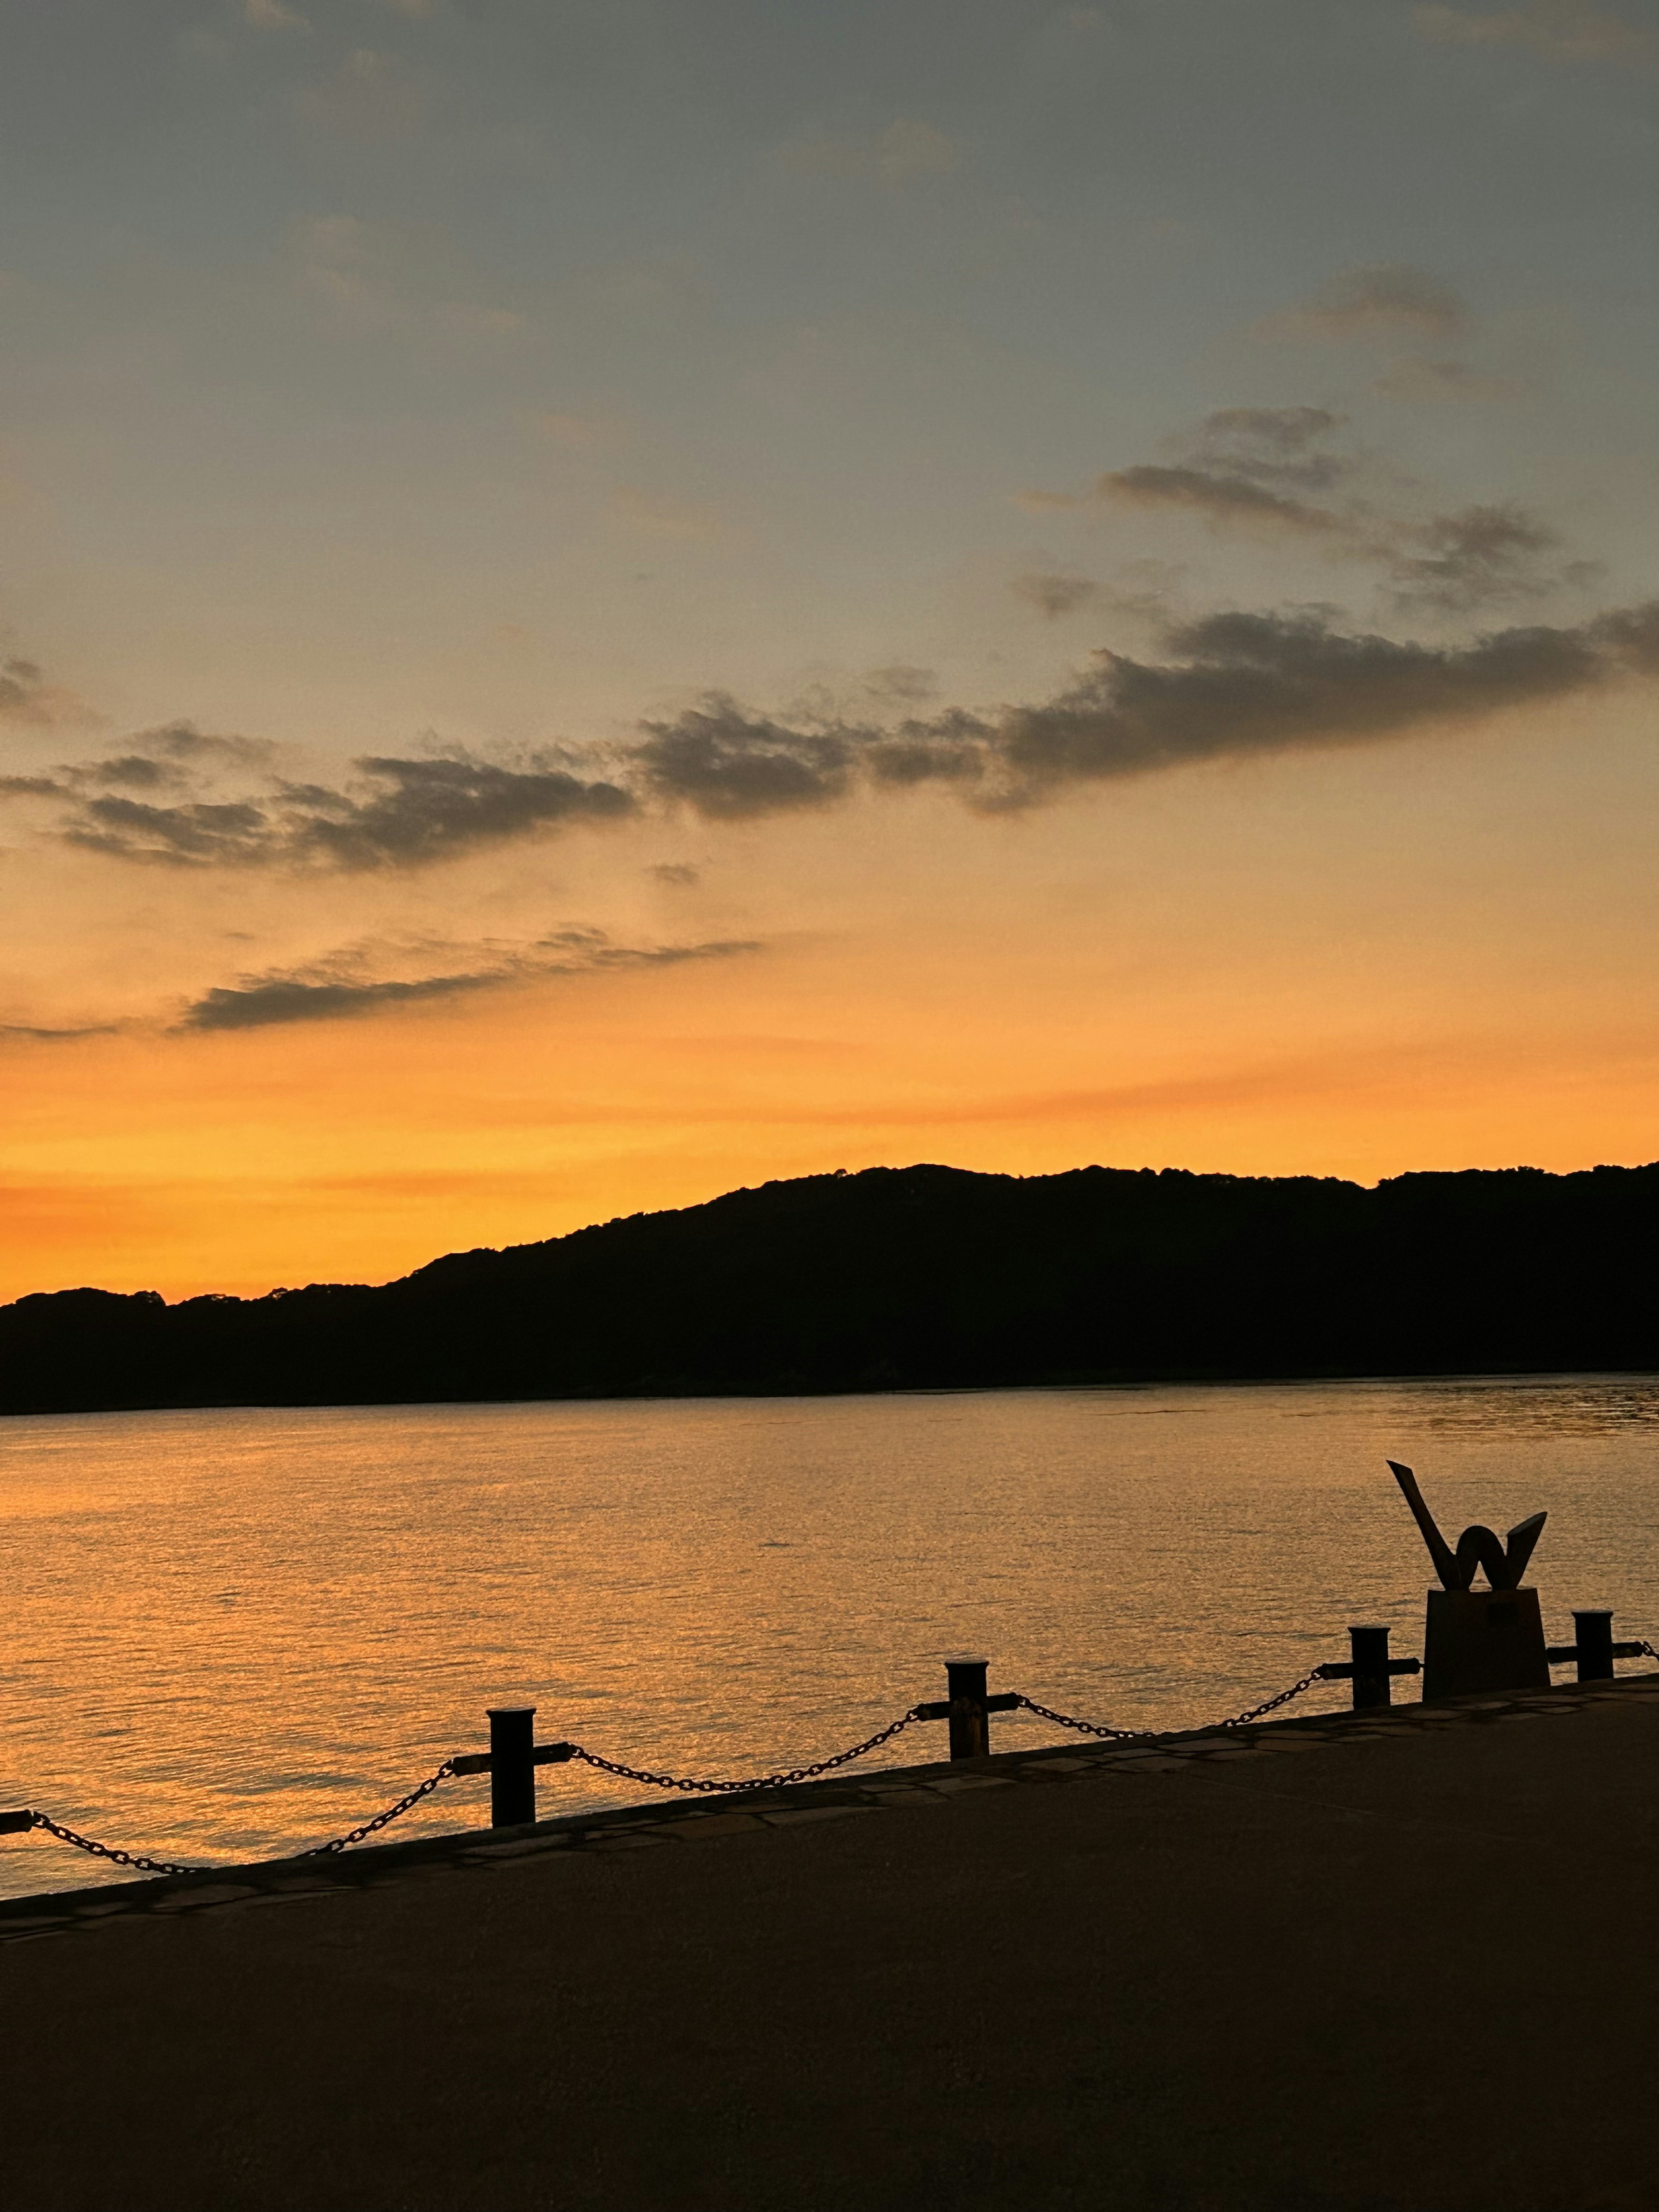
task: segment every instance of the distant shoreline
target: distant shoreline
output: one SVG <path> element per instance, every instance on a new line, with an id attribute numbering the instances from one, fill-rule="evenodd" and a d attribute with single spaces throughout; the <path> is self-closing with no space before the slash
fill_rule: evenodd
<path id="1" fill-rule="evenodd" d="M 1185 1389 L 1240 1389 L 1375 1384 L 1501 1383 L 1631 1381 L 1659 1382 L 1659 1366 L 1654 1368 L 1499 1369 L 1328 1373 L 1162 1374 L 891 1385 L 814 1389 L 685 1389 L 675 1391 L 569 1391 L 535 1395 L 500 1395 L 192 1400 L 0 1409 L 0 1420 L 170 1412 L 290 1412 L 374 1408 L 717 1402 L 951 1396 L 1093 1390 Z"/>
<path id="2" fill-rule="evenodd" d="M 540 1244 L 451 1255 L 386 1286 L 320 1285 L 249 1300 L 78 1290 L 27 1297 L 0 1310 L 0 1413 L 842 1395 L 921 1391 L 1659 1373 L 1659 1167 L 1599 1168 L 1559 1177 L 1529 1169 L 1404 1176 L 1371 1188 L 1333 1179 L 1237 1177 L 1093 1168 L 1024 1179 L 927 1165 L 776 1182 L 678 1212 L 629 1217 Z"/>

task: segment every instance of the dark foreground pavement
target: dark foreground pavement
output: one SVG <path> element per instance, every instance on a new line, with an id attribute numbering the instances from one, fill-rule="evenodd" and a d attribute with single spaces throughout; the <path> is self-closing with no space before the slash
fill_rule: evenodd
<path id="1" fill-rule="evenodd" d="M 1224 2212 L 1641 2212 L 1659 2207 L 1655 1938 L 1659 1930 L 1659 1679 L 1610 1691 L 1260 1728 L 1248 1739 L 1190 1739 L 1173 1760 L 1049 1753 L 890 1775 L 690 1815 L 684 1805 L 501 1838 L 356 1855 L 348 1861 L 24 1902 L 0 1916 L 5 2114 L 0 2203 L 28 2212 L 241 2212 L 241 2208 L 599 2212 L 1091 2207 Z"/>

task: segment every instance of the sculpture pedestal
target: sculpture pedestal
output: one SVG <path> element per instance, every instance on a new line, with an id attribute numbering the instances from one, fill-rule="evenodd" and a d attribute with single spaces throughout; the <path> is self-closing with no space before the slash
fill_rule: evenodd
<path id="1" fill-rule="evenodd" d="M 1428 1591 L 1422 1697 L 1428 1702 L 1477 1692 L 1548 1688 L 1551 1684 L 1538 1595 L 1534 1589 L 1500 1590 L 1432 1590 Z"/>

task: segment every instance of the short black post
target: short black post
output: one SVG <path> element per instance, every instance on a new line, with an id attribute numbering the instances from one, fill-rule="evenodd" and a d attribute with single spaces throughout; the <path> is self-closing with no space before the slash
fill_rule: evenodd
<path id="1" fill-rule="evenodd" d="M 1574 1609 L 1577 1680 L 1581 1683 L 1613 1680 L 1614 1676 L 1614 1650 L 1612 1630 L 1613 1613 L 1611 1609 Z"/>
<path id="2" fill-rule="evenodd" d="M 965 1657 L 946 1660 L 950 1759 L 953 1761 L 979 1758 L 988 1754 L 988 1660 Z"/>
<path id="3" fill-rule="evenodd" d="M 534 1706 L 488 1709 L 490 1736 L 491 1826 L 498 1828 L 532 1823 L 537 1818 L 534 1751 Z"/>
<path id="4" fill-rule="evenodd" d="M 1385 1624 L 1349 1625 L 1353 1705 L 1355 1711 L 1389 1706 L 1391 1703 L 1391 1674 L 1389 1650 L 1390 1627 Z"/>

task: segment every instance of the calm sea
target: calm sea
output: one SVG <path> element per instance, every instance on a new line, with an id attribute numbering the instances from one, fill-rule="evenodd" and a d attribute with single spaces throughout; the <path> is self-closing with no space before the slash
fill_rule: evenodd
<path id="1" fill-rule="evenodd" d="M 5 1587 L 0 1804 L 33 1806 L 106 1841 L 199 1863 L 291 1851 L 359 1823 L 455 1751 L 482 1747 L 488 1705 L 533 1701 L 543 1740 L 566 1735 L 627 1763 L 688 1775 L 744 1775 L 821 1758 L 943 1690 L 942 1654 L 988 1654 L 993 1684 L 1115 1725 L 1188 1725 L 1240 1710 L 1345 1650 L 1347 1620 L 1389 1620 L 1397 1651 L 1419 1651 L 1427 1559 L 1383 1461 L 1410 1462 L 1444 1528 L 1551 1515 L 1534 1567 L 1552 1638 L 1569 1641 L 1572 1605 L 1613 1604 L 1622 1635 L 1659 1634 L 1659 1382 L 1649 1378 L 959 1393 L 841 1398 L 147 1413 L 0 1421 L 0 1510 Z M 40 1836 L 0 1838 L 0 1895 L 99 1880 L 99 1864 Z M 541 1772 L 544 1814 L 649 1794 L 569 1765 Z M 393 1832 L 477 1826 L 487 1816 L 487 1781 L 451 1782 Z M 945 1755 L 939 1726 L 915 1726 L 872 1764 Z M 1054 1730 L 995 1720 L 993 1740 L 1009 1746 Z"/>

